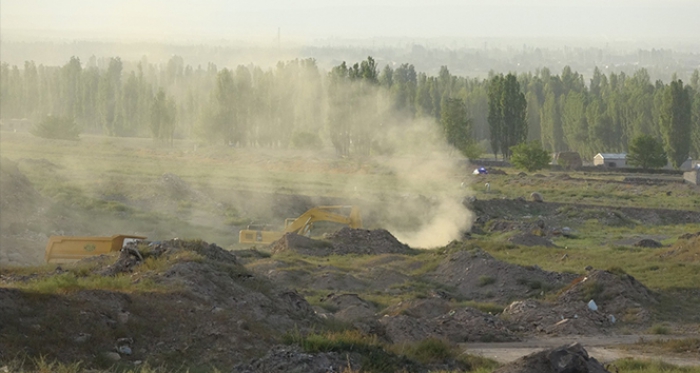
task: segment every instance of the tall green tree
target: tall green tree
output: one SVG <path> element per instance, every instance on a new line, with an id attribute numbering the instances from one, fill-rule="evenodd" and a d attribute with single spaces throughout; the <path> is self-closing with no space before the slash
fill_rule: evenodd
<path id="1" fill-rule="evenodd" d="M 685 88 L 681 79 L 672 81 L 668 87 L 664 90 L 660 115 L 660 123 L 661 131 L 664 141 L 664 147 L 667 154 L 672 165 L 677 168 L 688 158 L 690 150 L 691 140 L 691 111 L 690 88 Z"/>
<path id="2" fill-rule="evenodd" d="M 564 132 L 564 136 L 570 150 L 576 151 L 588 158 L 598 152 L 590 148 L 590 144 L 588 124 L 586 116 L 586 102 L 585 93 L 572 91 L 564 97 L 564 102 L 562 114 L 562 127 Z"/>
<path id="3" fill-rule="evenodd" d="M 150 126 L 152 138 L 167 141 L 172 145 L 173 143 L 175 131 L 175 114 L 176 116 L 175 103 L 171 98 L 167 97 L 165 91 L 161 88 L 156 94 L 152 102 Z"/>
<path id="4" fill-rule="evenodd" d="M 443 103 L 440 123 L 448 143 L 469 159 L 479 156 L 475 155 L 473 150 L 474 141 L 472 135 L 472 121 L 468 114 L 465 104 L 461 99 L 453 98 L 447 100 Z"/>
<path id="5" fill-rule="evenodd" d="M 553 152 L 558 152 L 566 150 L 566 146 L 564 140 L 560 105 L 554 90 L 550 84 L 545 85 L 545 96 L 543 105 L 541 109 L 540 121 L 541 125 L 541 140 L 545 148 Z"/>
<path id="6" fill-rule="evenodd" d="M 528 133 L 527 116 L 527 102 L 524 95 L 520 90 L 520 86 L 514 74 L 508 74 L 505 78 L 501 76 L 496 76 L 492 78 L 489 87 L 489 124 L 492 149 L 496 153 L 500 151 L 504 158 L 510 158 L 511 147 L 521 143 L 525 141 Z"/>

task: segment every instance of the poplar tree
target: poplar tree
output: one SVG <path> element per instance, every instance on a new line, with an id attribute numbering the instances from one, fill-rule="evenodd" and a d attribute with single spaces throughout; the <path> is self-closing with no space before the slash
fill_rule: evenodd
<path id="1" fill-rule="evenodd" d="M 690 88 L 685 89 L 683 83 L 680 79 L 673 81 L 665 88 L 662 99 L 662 106 L 660 112 L 660 127 L 664 142 L 664 148 L 673 166 L 677 169 L 688 158 L 691 142 L 691 111 Z"/>

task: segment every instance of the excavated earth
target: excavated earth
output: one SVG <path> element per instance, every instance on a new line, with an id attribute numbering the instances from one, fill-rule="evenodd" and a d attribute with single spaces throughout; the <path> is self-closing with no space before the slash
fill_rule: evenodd
<path id="1" fill-rule="evenodd" d="M 181 363 L 191 367 L 230 366 L 255 357 L 279 343 L 280 334 L 293 330 L 307 330 L 319 321 L 310 305 L 296 292 L 285 289 L 253 275 L 238 262 L 235 255 L 217 246 L 198 241 L 193 242 L 173 240 L 152 245 L 142 252 L 143 261 L 124 250 L 119 258 L 89 258 L 73 267 L 59 268 L 50 273 L 21 276 L 0 276 L 0 350 L 4 359 L 15 356 L 44 357 L 65 362 L 84 361 L 86 365 L 102 365 L 118 360 L 122 362 L 148 361 L 154 365 L 176 366 Z M 51 292 L 49 288 L 35 288 L 34 284 L 59 282 L 64 290 Z M 138 284 L 146 284 L 142 291 L 118 291 L 112 287 L 128 287 Z M 97 290 L 81 284 L 104 278 L 103 284 Z M 110 285 L 117 274 L 126 285 Z M 123 351 L 124 343 L 130 348 L 128 353 Z"/>
<path id="2" fill-rule="evenodd" d="M 234 253 L 202 241 L 173 240 L 135 245 L 118 257 L 100 256 L 48 270 L 36 269 L 0 273 L 0 362 L 17 356 L 42 357 L 65 362 L 83 361 L 86 367 L 103 367 L 118 363 L 131 368 L 138 362 L 175 367 L 186 365 L 192 369 L 218 367 L 239 372 L 321 372 L 363 368 L 373 352 L 345 351 L 306 353 L 301 347 L 282 343 L 289 334 L 305 334 L 339 324 L 390 344 L 410 344 L 433 338 L 454 344 L 477 342 L 512 342 L 535 336 L 608 335 L 630 330 L 646 330 L 653 320 L 651 310 L 658 306 L 660 297 L 628 274 L 591 269 L 584 276 L 546 271 L 536 266 L 521 266 L 500 261 L 484 251 L 457 241 L 432 253 L 430 265 L 413 259 L 422 252 L 401 243 L 389 231 L 344 228 L 319 240 L 289 233 L 270 246 L 269 254 L 251 250 Z M 550 238 L 575 234 L 564 225 L 594 219 L 610 225 L 689 223 L 700 221 L 700 212 L 653 209 L 619 208 L 506 199 L 468 202 L 478 215 L 474 232 L 508 232 L 511 245 L 554 246 Z M 22 249 L 46 242 L 37 227 L 53 226 L 41 214 L 49 206 L 13 162 L 2 159 L 0 246 L 19 249 L 0 252 L 0 266 L 41 262 L 36 252 Z M 606 371 L 579 346 L 564 346 L 500 368 L 498 372 L 531 372 Z M 214 206 L 217 202 L 190 186 L 174 174 L 165 174 L 158 180 L 162 193 L 147 200 L 161 206 L 185 196 L 194 202 Z M 317 201 L 300 197 L 270 204 L 284 207 L 279 216 L 295 210 L 302 212 Z M 430 368 L 396 355 L 387 359 L 408 371 L 423 372 Z M 348 269 L 330 256 L 343 256 L 348 259 L 373 257 L 365 267 Z M 674 247 L 660 252 L 659 256 L 681 256 L 691 261 L 698 260 L 697 251 Z M 681 238 L 698 243 L 699 234 L 689 234 Z M 659 242 L 640 241 L 639 246 L 656 247 Z M 491 305 L 486 311 L 475 308 L 477 303 Z M 393 303 L 387 305 L 384 296 L 393 297 Z M 56 166 L 42 163 L 35 166 L 49 168 Z M 409 293 L 420 296 L 400 298 Z"/>

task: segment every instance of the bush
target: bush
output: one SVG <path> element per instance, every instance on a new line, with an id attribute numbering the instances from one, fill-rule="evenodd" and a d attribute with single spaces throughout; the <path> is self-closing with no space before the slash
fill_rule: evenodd
<path id="1" fill-rule="evenodd" d="M 431 337 L 423 340 L 407 348 L 406 355 L 410 358 L 425 364 L 442 362 L 455 356 L 449 343 L 440 339 L 434 338 Z"/>
<path id="2" fill-rule="evenodd" d="M 479 286 L 483 287 L 484 286 L 492 284 L 496 282 L 496 278 L 489 276 L 484 275 L 479 277 L 478 282 Z"/>
<path id="3" fill-rule="evenodd" d="M 294 133 L 291 138 L 291 146 L 296 149 L 317 150 L 323 147 L 323 143 L 318 134 L 303 131 L 299 131 Z"/>
<path id="4" fill-rule="evenodd" d="M 72 118 L 48 115 L 43 120 L 33 127 L 29 132 L 36 136 L 44 138 L 53 139 L 78 140 L 81 131 L 79 127 Z"/>
<path id="5" fill-rule="evenodd" d="M 633 166 L 640 167 L 644 169 L 657 168 L 661 168 L 667 164 L 667 157 L 662 144 L 651 136 L 647 135 L 641 135 L 634 138 L 629 145 L 629 152 L 626 157 L 627 163 Z"/>
<path id="6" fill-rule="evenodd" d="M 533 141 L 528 143 L 524 143 L 511 147 L 512 155 L 510 161 L 516 168 L 522 169 L 531 172 L 543 169 L 549 166 L 550 156 L 548 152 L 542 148 L 541 143 L 537 141 Z"/>

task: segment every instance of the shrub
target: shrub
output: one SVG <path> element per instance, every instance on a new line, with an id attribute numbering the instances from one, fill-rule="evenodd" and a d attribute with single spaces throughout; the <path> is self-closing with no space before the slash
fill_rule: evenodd
<path id="1" fill-rule="evenodd" d="M 668 326 L 661 324 L 654 324 L 649 330 L 650 335 L 651 334 L 662 335 L 666 335 L 671 333 L 670 329 Z"/>
<path id="2" fill-rule="evenodd" d="M 425 364 L 440 362 L 455 357 L 449 343 L 443 340 L 435 338 L 428 338 L 408 347 L 406 351 L 406 356 Z"/>
<path id="3" fill-rule="evenodd" d="M 48 115 L 40 122 L 29 131 L 34 135 L 38 137 L 53 139 L 78 140 L 81 131 L 79 127 L 72 118 Z"/>
<path id="4" fill-rule="evenodd" d="M 533 141 L 528 143 L 524 143 L 511 147 L 512 155 L 510 161 L 516 168 L 523 169 L 529 172 L 540 170 L 546 168 L 549 164 L 550 160 L 550 156 L 548 152 L 542 148 L 541 143 L 537 141 Z"/>
<path id="5" fill-rule="evenodd" d="M 492 284 L 496 282 L 496 278 L 490 276 L 484 275 L 479 277 L 478 282 L 479 286 L 483 287 L 484 286 Z"/>
<path id="6" fill-rule="evenodd" d="M 291 138 L 291 147 L 298 149 L 317 150 L 322 148 L 323 144 L 322 140 L 317 134 L 309 132 L 299 131 L 293 134 Z"/>

